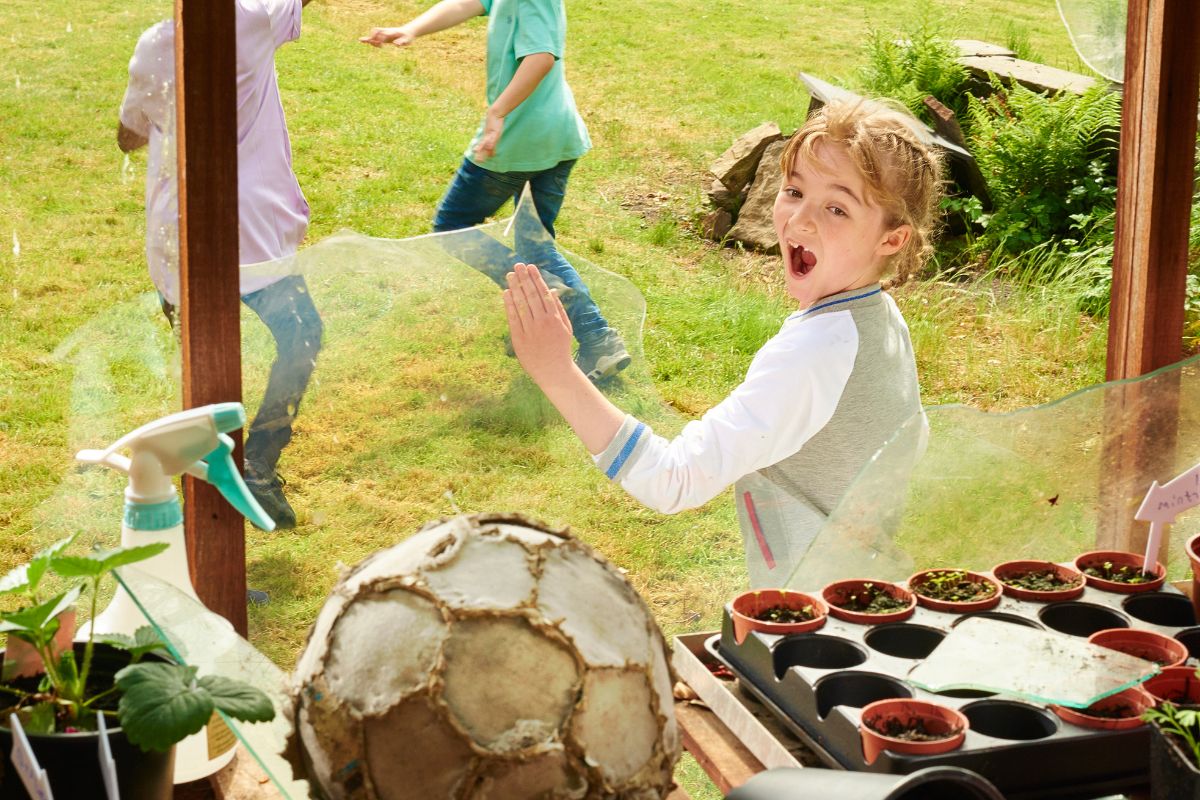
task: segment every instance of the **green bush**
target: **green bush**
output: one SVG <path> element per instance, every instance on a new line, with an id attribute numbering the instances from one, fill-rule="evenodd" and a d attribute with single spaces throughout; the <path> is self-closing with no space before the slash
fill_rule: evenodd
<path id="1" fill-rule="evenodd" d="M 1059 241 L 1070 249 L 1088 249 L 1111 242 L 1116 188 L 1116 133 L 1120 120 L 1120 97 L 1099 84 L 1082 95 L 1063 93 L 1048 97 L 1015 84 L 1008 88 L 993 78 L 993 94 L 983 100 L 973 97 L 967 99 L 970 148 L 989 186 L 995 208 L 992 214 L 975 213 L 972 219 L 984 228 L 977 242 L 979 248 L 999 255 L 1020 253 L 1045 242 Z"/>
<path id="2" fill-rule="evenodd" d="M 900 102 L 921 119 L 931 121 L 930 115 L 923 103 L 926 96 L 932 95 L 958 115 L 965 111 L 969 72 L 956 60 L 960 52 L 951 41 L 940 36 L 935 29 L 936 19 L 924 13 L 912 29 L 889 33 L 874 29 L 869 33 L 867 42 L 868 64 L 858 73 L 863 93 L 869 96 L 891 98 Z"/>

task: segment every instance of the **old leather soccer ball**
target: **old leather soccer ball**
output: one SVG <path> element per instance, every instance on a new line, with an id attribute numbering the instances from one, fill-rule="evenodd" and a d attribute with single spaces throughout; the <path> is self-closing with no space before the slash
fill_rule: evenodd
<path id="1" fill-rule="evenodd" d="M 332 800 L 377 800 L 620 798 L 647 800 L 667 795 L 679 746 L 664 639 L 646 606 L 617 568 L 577 539 L 515 515 L 462 516 L 431 524 L 406 541 L 368 557 L 338 583 L 322 609 L 292 680 L 294 730 L 287 752 L 298 772 Z"/>

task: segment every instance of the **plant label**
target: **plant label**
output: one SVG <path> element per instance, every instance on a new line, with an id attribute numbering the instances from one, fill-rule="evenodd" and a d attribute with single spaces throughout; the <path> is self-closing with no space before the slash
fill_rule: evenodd
<path id="1" fill-rule="evenodd" d="M 1200 464 L 1197 465 L 1163 485 L 1154 482 L 1135 515 L 1135 519 L 1145 521 L 1172 523 L 1178 514 L 1187 509 L 1200 505 Z"/>
<path id="2" fill-rule="evenodd" d="M 1174 522 L 1177 515 L 1187 509 L 1200 505 L 1200 463 L 1163 485 L 1153 482 L 1135 516 L 1135 519 L 1151 523 L 1144 559 L 1144 568 L 1148 571 L 1153 570 L 1154 560 L 1162 538 L 1163 526 Z"/>
<path id="3" fill-rule="evenodd" d="M 13 735 L 13 747 L 11 759 L 25 788 L 33 800 L 54 800 L 46 771 L 39 764 L 16 714 L 10 714 L 9 722 Z"/>
<path id="4" fill-rule="evenodd" d="M 108 800 L 119 800 L 119 791 L 117 779 L 115 762 L 112 755 L 104 713 L 97 713 L 99 740 L 99 758 L 101 771 Z"/>

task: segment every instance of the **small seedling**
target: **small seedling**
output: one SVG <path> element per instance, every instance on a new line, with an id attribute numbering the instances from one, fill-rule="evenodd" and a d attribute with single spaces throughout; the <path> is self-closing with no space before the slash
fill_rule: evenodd
<path id="1" fill-rule="evenodd" d="M 919 717 L 902 718 L 897 716 L 883 716 L 866 721 L 869 728 L 879 734 L 894 739 L 917 742 L 928 741 L 938 741 L 950 738 L 957 735 L 961 729 L 957 727 L 945 726 L 944 732 L 931 729 L 926 720 Z"/>
<path id="2" fill-rule="evenodd" d="M 863 584 L 860 590 L 847 595 L 839 602 L 833 603 L 839 608 L 849 611 L 866 614 L 886 614 L 901 610 L 908 606 L 907 602 L 888 593 L 886 589 L 872 583 L 868 582 Z"/>
<path id="3" fill-rule="evenodd" d="M 1195 768 L 1200 769 L 1200 711 L 1194 708 L 1181 708 L 1165 700 L 1156 708 L 1147 709 L 1142 715 L 1143 720 L 1157 725 L 1165 733 L 1169 735 L 1185 754 L 1189 754 Z"/>
<path id="4" fill-rule="evenodd" d="M 1115 565 L 1110 561 L 1106 561 L 1100 564 L 1086 567 L 1083 571 L 1086 575 L 1113 582 L 1127 584 L 1142 584 L 1156 580 L 1157 576 L 1132 565 Z"/>
<path id="5" fill-rule="evenodd" d="M 966 602 L 987 599 L 995 594 L 996 588 L 989 582 L 976 579 L 963 570 L 934 570 L 926 573 L 912 589 L 917 593 L 930 599 L 954 602 Z"/>
<path id="6" fill-rule="evenodd" d="M 1018 588 L 1034 591 L 1060 591 L 1077 587 L 1082 583 L 1082 576 L 1073 576 L 1069 579 L 1064 579 L 1060 573 L 1051 569 L 1035 569 L 1027 572 L 1007 575 L 999 578 L 1004 584 Z"/>
<path id="7" fill-rule="evenodd" d="M 754 618 L 764 622 L 777 623 L 792 623 L 809 621 L 815 619 L 816 615 L 812 605 L 808 604 L 800 607 L 790 607 L 782 605 L 772 606 L 757 613 Z"/>

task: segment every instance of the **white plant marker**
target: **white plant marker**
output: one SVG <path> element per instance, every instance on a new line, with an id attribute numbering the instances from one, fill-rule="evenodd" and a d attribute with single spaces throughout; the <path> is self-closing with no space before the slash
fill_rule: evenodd
<path id="1" fill-rule="evenodd" d="M 25 788 L 33 800 L 54 800 L 46 771 L 41 768 L 26 736 L 18 716 L 10 713 L 9 722 L 13 737 L 13 747 L 11 759 Z"/>
<path id="2" fill-rule="evenodd" d="M 1177 515 L 1184 510 L 1200 505 L 1200 463 L 1160 487 L 1157 481 L 1153 482 L 1135 516 L 1136 520 L 1149 521 L 1151 525 L 1143 565 L 1143 572 L 1150 571 L 1157 562 L 1156 555 L 1161 541 L 1164 526 L 1173 523 Z"/>
<path id="3" fill-rule="evenodd" d="M 98 712 L 97 716 L 99 740 L 99 758 L 101 771 L 108 800 L 119 800 L 119 791 L 117 779 L 115 762 L 112 756 L 105 719 L 103 712 Z"/>

